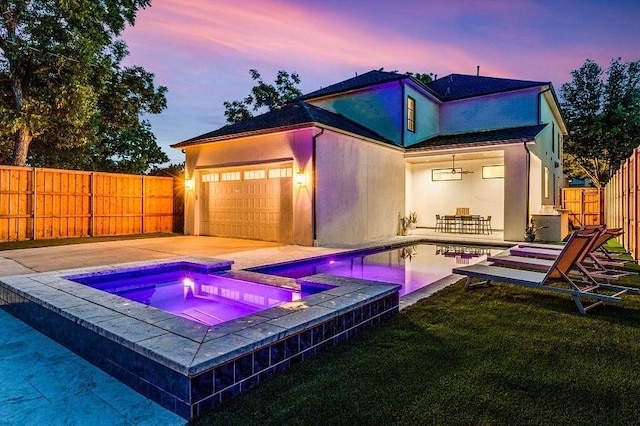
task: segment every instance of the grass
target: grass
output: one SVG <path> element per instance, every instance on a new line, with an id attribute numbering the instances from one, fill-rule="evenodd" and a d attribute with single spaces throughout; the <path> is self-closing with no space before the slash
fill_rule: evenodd
<path id="1" fill-rule="evenodd" d="M 507 285 L 497 285 L 466 292 L 460 282 L 409 307 L 387 322 L 304 363 L 295 365 L 287 372 L 262 383 L 258 388 L 237 397 L 216 411 L 193 422 L 195 426 L 212 425 L 503 425 L 527 424 L 562 425 L 615 425 L 636 424 L 640 416 L 640 296 L 625 296 L 622 306 L 602 306 L 583 317 L 568 297 Z M 640 278 L 625 278 L 625 285 L 640 285 Z"/>
<path id="2" fill-rule="evenodd" d="M 5 250 L 25 249 L 32 248 L 46 247 L 67 245 L 91 243 L 99 242 L 127 240 L 136 239 L 165 237 L 170 236 L 181 235 L 183 234 L 159 233 L 149 233 L 147 234 L 140 234 L 96 237 L 82 237 L 58 239 L 29 240 L 19 241 L 0 242 L 0 251 Z"/>

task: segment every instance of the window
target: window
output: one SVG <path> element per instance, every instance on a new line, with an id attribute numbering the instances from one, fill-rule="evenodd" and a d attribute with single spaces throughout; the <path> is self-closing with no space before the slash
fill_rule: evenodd
<path id="1" fill-rule="evenodd" d="M 274 169 L 270 169 L 269 172 L 269 179 L 273 179 L 282 178 L 292 177 L 292 168 L 278 168 Z"/>
<path id="2" fill-rule="evenodd" d="M 244 172 L 244 180 L 249 180 L 264 179 L 266 175 L 266 174 L 265 170 L 250 170 Z"/>
<path id="3" fill-rule="evenodd" d="M 562 150 L 561 142 L 562 142 L 561 138 L 561 134 L 558 132 L 557 136 L 558 148 L 558 153 L 560 154 Z"/>
<path id="4" fill-rule="evenodd" d="M 204 182 L 218 182 L 219 180 L 219 174 L 217 173 L 211 173 L 209 174 L 203 174 L 201 177 L 201 181 Z"/>
<path id="5" fill-rule="evenodd" d="M 225 172 L 221 174 L 221 180 L 224 181 L 237 181 L 241 180 L 241 173 L 239 172 Z"/>
<path id="6" fill-rule="evenodd" d="M 504 178 L 504 165 L 493 165 L 489 166 L 482 166 L 482 179 L 493 179 Z"/>
<path id="7" fill-rule="evenodd" d="M 556 136 L 555 127 L 555 123 L 552 123 L 552 152 L 555 152 Z"/>
<path id="8" fill-rule="evenodd" d="M 550 172 L 548 167 L 545 166 L 544 171 L 544 198 L 549 198 L 549 183 L 550 185 L 549 178 Z"/>
<path id="9" fill-rule="evenodd" d="M 407 129 L 412 132 L 415 132 L 416 127 L 416 110 L 415 99 L 411 97 L 407 97 Z"/>

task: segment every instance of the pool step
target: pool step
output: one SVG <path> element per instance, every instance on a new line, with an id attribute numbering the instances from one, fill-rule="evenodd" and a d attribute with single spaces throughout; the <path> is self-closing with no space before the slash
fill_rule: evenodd
<path id="1" fill-rule="evenodd" d="M 294 278 L 283 277 L 256 272 L 243 270 L 230 270 L 218 275 L 262 284 L 271 285 L 296 290 L 301 288 Z"/>
<path id="2" fill-rule="evenodd" d="M 224 320 L 215 316 L 194 308 L 183 311 L 182 314 L 185 316 L 207 325 L 213 325 L 218 324 L 225 321 Z"/>

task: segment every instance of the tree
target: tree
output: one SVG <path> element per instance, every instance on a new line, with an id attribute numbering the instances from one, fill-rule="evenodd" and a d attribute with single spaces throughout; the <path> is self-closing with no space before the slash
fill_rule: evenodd
<path id="1" fill-rule="evenodd" d="M 251 78 L 258 83 L 251 89 L 251 93 L 242 100 L 228 101 L 224 102 L 225 111 L 224 113 L 228 123 L 235 123 L 246 120 L 254 116 L 251 111 L 256 111 L 261 108 L 265 107 L 270 111 L 278 109 L 287 102 L 292 100 L 302 95 L 302 92 L 297 87 L 301 80 L 296 72 L 290 73 L 283 70 L 278 71 L 275 81 L 275 85 L 265 83 L 257 70 L 253 69 L 249 71 Z"/>
<path id="2" fill-rule="evenodd" d="M 589 177 L 597 187 L 604 186 L 618 169 L 621 161 L 625 160 L 640 143 L 640 61 L 624 63 L 619 58 L 611 61 L 610 67 L 604 70 L 594 61 L 587 59 L 580 69 L 572 71 L 573 80 L 562 85 L 560 91 L 562 99 L 561 106 L 569 131 L 568 137 L 564 141 L 565 165 L 573 177 Z M 576 171 L 576 166 L 582 170 L 582 174 Z"/>
<path id="3" fill-rule="evenodd" d="M 433 73 L 419 73 L 407 72 L 404 74 L 411 76 L 425 85 L 430 84 L 433 80 Z"/>
<path id="4" fill-rule="evenodd" d="M 128 54 L 125 43 L 116 39 L 127 25 L 133 25 L 137 11 L 150 5 L 150 0 L 95 0 L 88 2 L 52 2 L 45 0 L 18 1 L 4 0 L 0 4 L 3 22 L 0 26 L 0 147 L 0 159 L 7 160 L 7 152 L 11 151 L 10 162 L 15 165 L 25 165 L 28 161 L 39 165 L 58 166 L 63 163 L 76 164 L 78 168 L 91 163 L 90 158 L 105 156 L 105 167 L 111 166 L 125 155 L 133 155 L 115 169 L 134 164 L 133 169 L 140 170 L 140 161 L 165 161 L 166 154 L 156 155 L 159 149 L 147 123 L 139 119 L 142 113 L 158 113 L 166 107 L 166 87 L 154 87 L 152 74 L 139 67 L 122 67 L 121 62 Z M 123 150 L 122 144 L 138 145 L 138 151 L 147 150 L 146 154 L 135 157 L 135 146 Z"/>

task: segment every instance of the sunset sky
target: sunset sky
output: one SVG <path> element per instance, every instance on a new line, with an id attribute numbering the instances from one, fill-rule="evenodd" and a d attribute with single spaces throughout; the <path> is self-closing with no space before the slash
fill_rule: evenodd
<path id="1" fill-rule="evenodd" d="M 441 77 L 451 73 L 474 74 L 479 64 L 481 75 L 552 82 L 558 92 L 561 84 L 571 80 L 570 71 L 579 68 L 588 57 L 605 66 L 614 58 L 622 57 L 623 61 L 640 60 L 640 0 L 446 0 L 153 0 L 150 8 L 139 12 L 135 26 L 125 31 L 124 38 L 131 50 L 127 63 L 139 65 L 156 74 L 156 83 L 168 87 L 168 108 L 158 116 L 149 117 L 159 144 L 174 162 L 183 162 L 183 153 L 168 146 L 225 125 L 223 102 L 244 98 L 253 85 L 248 69 L 257 68 L 265 81 L 272 83 L 279 69 L 300 74 L 302 92 L 309 92 L 374 69 L 433 73 Z"/>

